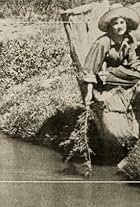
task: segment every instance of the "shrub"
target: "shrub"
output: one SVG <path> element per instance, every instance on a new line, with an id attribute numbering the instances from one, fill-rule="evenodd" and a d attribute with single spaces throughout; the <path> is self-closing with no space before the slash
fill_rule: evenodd
<path id="1" fill-rule="evenodd" d="M 0 105 L 0 127 L 2 131 L 6 132 L 11 135 L 21 137 L 28 140 L 38 132 L 45 122 L 47 126 L 47 120 L 52 117 L 56 115 L 58 111 L 61 111 L 62 113 L 69 108 L 73 108 L 73 110 L 79 107 L 79 109 L 82 105 L 80 93 L 77 82 L 74 76 L 63 74 L 65 75 L 58 76 L 54 78 L 49 78 L 48 80 L 46 76 L 37 76 L 29 80 L 8 89 L 6 93 L 2 97 Z"/>
<path id="2" fill-rule="evenodd" d="M 56 27 L 49 28 L 45 30 L 41 30 L 35 34 L 27 37 L 18 38 L 4 42 L 1 46 L 0 61 L 0 76 L 1 92 L 15 84 L 21 83 L 39 74 L 46 75 L 46 77 L 53 77 L 65 71 L 69 71 L 71 62 L 69 51 L 63 29 L 60 24 L 60 27 L 54 28 Z"/>

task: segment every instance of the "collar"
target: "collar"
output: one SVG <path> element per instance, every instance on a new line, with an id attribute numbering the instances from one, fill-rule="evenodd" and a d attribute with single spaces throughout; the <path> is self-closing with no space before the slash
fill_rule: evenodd
<path id="1" fill-rule="evenodd" d="M 110 44 L 111 46 L 115 46 L 116 44 L 111 38 L 110 40 Z"/>
<path id="2" fill-rule="evenodd" d="M 122 45 L 126 43 L 127 42 L 129 44 L 131 44 L 133 41 L 134 43 L 133 38 L 130 34 L 125 34 L 124 38 L 121 44 Z M 113 40 L 112 39 L 110 36 L 110 45 L 113 46 L 117 45 L 117 43 Z"/>

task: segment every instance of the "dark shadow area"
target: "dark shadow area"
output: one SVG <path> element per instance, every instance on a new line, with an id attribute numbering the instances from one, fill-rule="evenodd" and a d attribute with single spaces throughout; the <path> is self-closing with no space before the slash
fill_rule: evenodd
<path id="1" fill-rule="evenodd" d="M 34 144 L 38 144 L 42 143 L 48 147 L 49 147 L 60 152 L 63 157 L 63 161 L 65 161 L 65 159 L 68 155 L 69 151 L 70 151 L 72 146 L 68 146 L 65 150 L 64 148 L 59 146 L 60 142 L 66 140 L 74 129 L 78 116 L 82 113 L 83 109 L 79 109 L 75 110 L 70 108 L 71 109 L 66 110 L 63 112 L 58 111 L 56 115 L 45 122 L 36 135 L 36 138 L 32 139 L 34 140 Z M 126 148 L 122 148 L 120 144 L 115 140 L 107 139 L 109 140 L 103 140 L 99 135 L 97 129 L 93 120 L 91 120 L 89 124 L 89 130 L 88 134 L 89 140 L 89 145 L 92 149 L 95 152 L 96 156 L 93 156 L 92 161 L 93 159 L 93 164 L 100 165 L 108 165 L 113 166 L 117 164 L 121 159 L 123 159 L 127 152 Z M 83 159 L 79 154 L 75 154 L 74 158 L 71 159 L 71 162 L 76 163 L 83 163 Z"/>
<path id="2" fill-rule="evenodd" d="M 70 161 L 69 163 L 68 161 L 68 166 L 65 168 L 61 170 L 57 171 L 58 173 L 62 175 L 62 174 L 66 176 L 73 176 L 79 178 L 79 175 L 83 180 L 85 175 L 84 174 L 84 173 L 82 165 L 81 165 L 78 163 L 76 163 L 72 161 Z"/>
<path id="3" fill-rule="evenodd" d="M 117 140 L 113 139 L 105 139 L 100 137 L 96 127 L 93 120 L 92 122 L 91 120 L 89 128 L 89 135 L 90 139 L 89 140 L 89 144 L 95 153 L 96 155 L 93 159 L 93 163 L 97 165 L 109 165 L 113 166 L 118 164 L 117 163 L 125 157 L 127 153 L 128 152 L 126 148 L 124 148 L 119 144 Z"/>
<path id="4" fill-rule="evenodd" d="M 49 119 L 46 120 L 36 135 L 37 138 L 35 140 L 36 143 L 42 143 L 48 145 L 49 143 L 49 147 L 51 147 L 57 150 L 61 150 L 60 149 L 59 145 L 61 141 L 63 141 L 69 137 L 71 132 L 73 131 L 76 124 L 77 119 L 78 115 L 80 115 L 82 111 L 80 108 L 76 110 L 72 108 L 70 108 L 64 111 L 65 112 L 58 111 L 57 114 Z"/>

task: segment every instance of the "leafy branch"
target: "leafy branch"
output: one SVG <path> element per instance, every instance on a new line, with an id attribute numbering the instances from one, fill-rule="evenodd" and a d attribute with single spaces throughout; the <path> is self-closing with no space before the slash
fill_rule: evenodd
<path id="1" fill-rule="evenodd" d="M 62 146 L 65 148 L 70 147 L 70 149 L 65 161 L 67 162 L 78 153 L 79 155 L 80 153 L 80 157 L 84 158 L 84 162 L 83 165 L 85 168 L 85 176 L 89 177 L 91 175 L 92 171 L 91 158 L 91 154 L 95 155 L 95 154 L 91 148 L 90 149 L 89 142 L 88 131 L 89 121 L 90 117 L 93 117 L 93 115 L 92 111 L 90 107 L 87 107 L 78 117 L 76 125 L 74 129 L 70 135 L 70 137 L 66 140 L 60 143 L 60 146 Z"/>

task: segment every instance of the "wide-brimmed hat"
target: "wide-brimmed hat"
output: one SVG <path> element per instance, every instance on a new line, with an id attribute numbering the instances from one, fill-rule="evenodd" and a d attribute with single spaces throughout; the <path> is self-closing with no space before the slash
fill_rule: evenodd
<path id="1" fill-rule="evenodd" d="M 112 8 L 111 7 L 109 11 L 108 11 L 101 17 L 99 21 L 98 26 L 101 31 L 106 32 L 108 31 L 108 27 L 112 20 L 119 17 L 123 17 L 123 18 L 127 19 L 128 28 L 131 32 L 131 30 L 136 30 L 140 22 L 140 19 L 138 15 L 135 10 L 132 9 L 127 7 L 124 7 L 120 5 L 119 6 Z"/>

